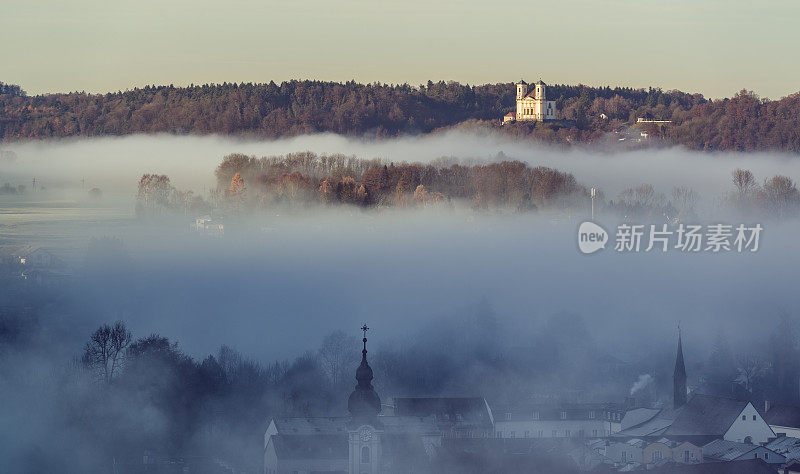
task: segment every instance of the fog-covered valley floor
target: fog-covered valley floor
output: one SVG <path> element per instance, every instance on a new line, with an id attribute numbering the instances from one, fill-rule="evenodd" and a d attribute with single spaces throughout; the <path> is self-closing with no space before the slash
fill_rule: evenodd
<path id="1" fill-rule="evenodd" d="M 800 311 L 797 280 L 800 255 L 796 250 L 798 193 L 792 181 L 779 218 L 757 207 L 731 209 L 732 170 L 748 169 L 756 176 L 751 191 L 773 175 L 800 178 L 800 162 L 796 156 L 768 154 L 704 154 L 665 148 L 612 153 L 585 149 L 558 150 L 523 141 L 455 132 L 372 142 L 324 134 L 263 143 L 215 137 L 138 136 L 3 144 L 0 169 L 0 236 L 4 270 L 0 283 L 0 425 L 0 458 L 18 471 L 104 472 L 126 466 L 136 473 L 144 452 L 156 452 L 166 464 L 189 457 L 223 459 L 240 472 L 261 472 L 262 439 L 269 417 L 343 414 L 360 348 L 358 327 L 369 324 L 370 358 L 380 396 L 415 395 L 482 396 L 491 404 L 559 397 L 609 403 L 634 393 L 643 403 L 661 406 L 670 394 L 677 325 L 681 325 L 690 389 L 797 402 L 796 378 L 776 375 L 800 372 L 776 346 L 798 353 L 794 318 Z M 320 202 L 323 185 L 309 179 L 315 203 L 272 205 L 260 195 L 231 196 L 238 177 L 215 175 L 215 169 L 230 153 L 270 156 L 304 151 L 382 159 L 384 163 L 443 163 L 468 165 L 518 160 L 532 168 L 547 166 L 575 176 L 568 207 L 477 206 L 465 199 L 415 200 L 412 205 L 383 205 L 392 199 L 405 203 L 411 193 L 387 192 L 387 200 L 365 205 Z M 626 199 L 657 201 L 682 198 L 692 206 L 677 219 L 706 226 L 719 223 L 763 226 L 758 251 L 694 252 L 616 252 L 612 243 L 591 256 L 579 253 L 577 230 L 591 216 L 590 186 L 598 189 L 595 220 L 613 236 L 618 223 L 637 224 Z M 226 214 L 223 234 L 199 232 L 195 225 L 202 212 L 179 206 L 161 214 L 140 214 L 142 174 L 167 174 L 175 191 L 190 190 L 202 200 L 229 200 L 211 213 Z M 115 373 L 92 359 L 93 335 L 118 321 L 131 333 Z M 42 248 L 46 267 L 51 254 L 64 263 L 54 271 L 26 270 L 6 249 Z M 675 223 L 676 217 L 659 210 L 640 223 Z M 760 378 L 739 379 L 755 367 Z M 758 203 L 774 203 L 764 191 Z M 257 193 L 260 179 L 246 183 Z"/>
<path id="2" fill-rule="evenodd" d="M 327 331 L 354 328 L 369 320 L 377 341 L 421 327 L 427 320 L 458 311 L 461 306 L 485 298 L 509 326 L 530 329 L 556 311 L 580 312 L 598 334 L 613 340 L 621 334 L 669 333 L 681 320 L 689 338 L 713 335 L 722 320 L 744 330 L 783 311 L 796 311 L 798 302 L 793 281 L 799 258 L 792 245 L 799 227 L 794 221 L 766 223 L 761 250 L 755 254 L 618 254 L 612 251 L 585 257 L 576 250 L 575 230 L 588 215 L 476 212 L 463 205 L 449 209 L 401 210 L 321 209 L 290 213 L 265 211 L 251 217 L 239 231 L 230 231 L 221 239 L 200 238 L 189 230 L 192 214 L 157 223 L 138 221 L 133 211 L 138 176 L 150 172 L 167 174 L 177 186 L 202 193 L 215 186 L 213 171 L 223 155 L 233 152 L 266 155 L 306 150 L 401 162 L 429 162 L 444 157 L 467 163 L 508 159 L 555 167 L 574 174 L 579 182 L 599 189 L 612 198 L 624 188 L 648 182 L 667 194 L 672 186 L 689 186 L 699 193 L 702 223 L 714 224 L 719 200 L 730 190 L 730 172 L 739 166 L 750 169 L 761 178 L 778 173 L 800 177 L 800 160 L 790 155 L 703 154 L 674 149 L 604 153 L 578 149 L 562 151 L 491 136 L 474 136 L 455 133 L 371 142 L 324 134 L 263 143 L 215 137 L 142 136 L 7 144 L 17 159 L 0 164 L 0 181 L 27 184 L 35 177 L 43 191 L 0 197 L 0 243 L 39 244 L 60 254 L 77 268 L 83 267 L 90 238 L 111 237 L 122 239 L 128 259 L 105 281 L 79 280 L 72 301 L 76 326 L 88 328 L 104 320 L 123 318 L 139 335 L 155 332 L 176 338 L 190 354 L 202 355 L 226 343 L 262 360 L 289 356 L 315 346 Z M 86 188 L 102 188 L 103 200 L 87 200 Z M 630 345 L 640 338 L 625 338 Z"/>

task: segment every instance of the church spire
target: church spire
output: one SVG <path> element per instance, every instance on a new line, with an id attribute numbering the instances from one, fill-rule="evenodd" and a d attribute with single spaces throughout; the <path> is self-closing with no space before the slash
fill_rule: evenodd
<path id="1" fill-rule="evenodd" d="M 377 416 L 380 412 L 381 408 L 381 402 L 371 383 L 373 376 L 373 372 L 367 361 L 367 354 L 366 343 L 367 341 L 366 332 L 370 329 L 365 323 L 361 328 L 364 334 L 363 340 L 362 359 L 360 364 L 356 371 L 356 376 L 357 384 L 348 401 L 348 409 L 354 420 L 361 422 L 369 422 L 373 423 L 377 422 Z"/>
<path id="2" fill-rule="evenodd" d="M 673 399 L 673 407 L 678 408 L 684 405 L 687 401 L 686 384 L 686 372 L 682 348 L 680 325 L 678 327 L 678 340 L 676 360 L 673 376 L 673 384 L 674 388 Z"/>

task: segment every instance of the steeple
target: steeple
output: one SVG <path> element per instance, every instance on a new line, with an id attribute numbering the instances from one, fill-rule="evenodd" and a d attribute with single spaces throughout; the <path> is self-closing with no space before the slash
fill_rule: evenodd
<path id="1" fill-rule="evenodd" d="M 686 384 L 686 372 L 682 348 L 680 326 L 678 326 L 678 338 L 677 353 L 673 377 L 673 384 L 674 388 L 673 399 L 673 407 L 678 408 L 684 405 L 687 401 Z"/>
<path id="2" fill-rule="evenodd" d="M 381 400 L 371 384 L 373 378 L 373 372 L 367 361 L 366 337 L 366 333 L 369 329 L 365 323 L 361 329 L 364 334 L 363 340 L 362 359 L 360 364 L 356 371 L 356 376 L 357 384 L 348 401 L 348 409 L 354 421 L 359 422 L 376 424 L 378 415 L 381 409 Z"/>

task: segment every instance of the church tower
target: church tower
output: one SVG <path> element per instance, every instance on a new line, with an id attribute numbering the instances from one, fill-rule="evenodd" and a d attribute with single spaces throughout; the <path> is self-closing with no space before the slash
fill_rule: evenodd
<path id="1" fill-rule="evenodd" d="M 366 339 L 366 333 L 369 328 L 365 324 L 361 329 L 364 333 L 363 341 L 362 360 L 356 371 L 357 385 L 348 400 L 348 408 L 351 418 L 349 425 L 349 474 L 376 474 L 380 472 L 381 460 L 381 424 L 378 418 L 381 408 L 381 402 L 371 383 L 373 376 L 373 372 L 367 361 Z"/>
<path id="2" fill-rule="evenodd" d="M 537 100 L 545 101 L 546 99 L 546 94 L 545 90 L 547 85 L 540 80 L 535 84 L 534 94 L 534 98 Z"/>
<path id="3" fill-rule="evenodd" d="M 527 84 L 525 81 L 521 79 L 516 85 L 516 90 L 517 92 L 516 96 L 516 100 L 521 100 L 526 97 L 527 93 Z"/>
<path id="4" fill-rule="evenodd" d="M 673 384 L 674 388 L 673 399 L 673 407 L 676 409 L 686 404 L 687 400 L 686 377 L 686 372 L 682 348 L 680 328 L 678 326 L 678 338 L 677 353 L 673 377 Z"/>

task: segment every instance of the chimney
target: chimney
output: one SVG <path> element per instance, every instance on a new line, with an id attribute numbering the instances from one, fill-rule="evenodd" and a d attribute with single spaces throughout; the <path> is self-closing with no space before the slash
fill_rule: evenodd
<path id="1" fill-rule="evenodd" d="M 769 400 L 765 400 L 764 403 L 764 412 L 765 414 L 769 411 L 771 407 L 771 403 Z"/>
<path id="2" fill-rule="evenodd" d="M 624 406 L 626 409 L 630 409 L 635 407 L 636 405 L 636 401 L 635 397 L 632 397 L 628 396 L 630 397 L 625 397 L 624 402 Z"/>

